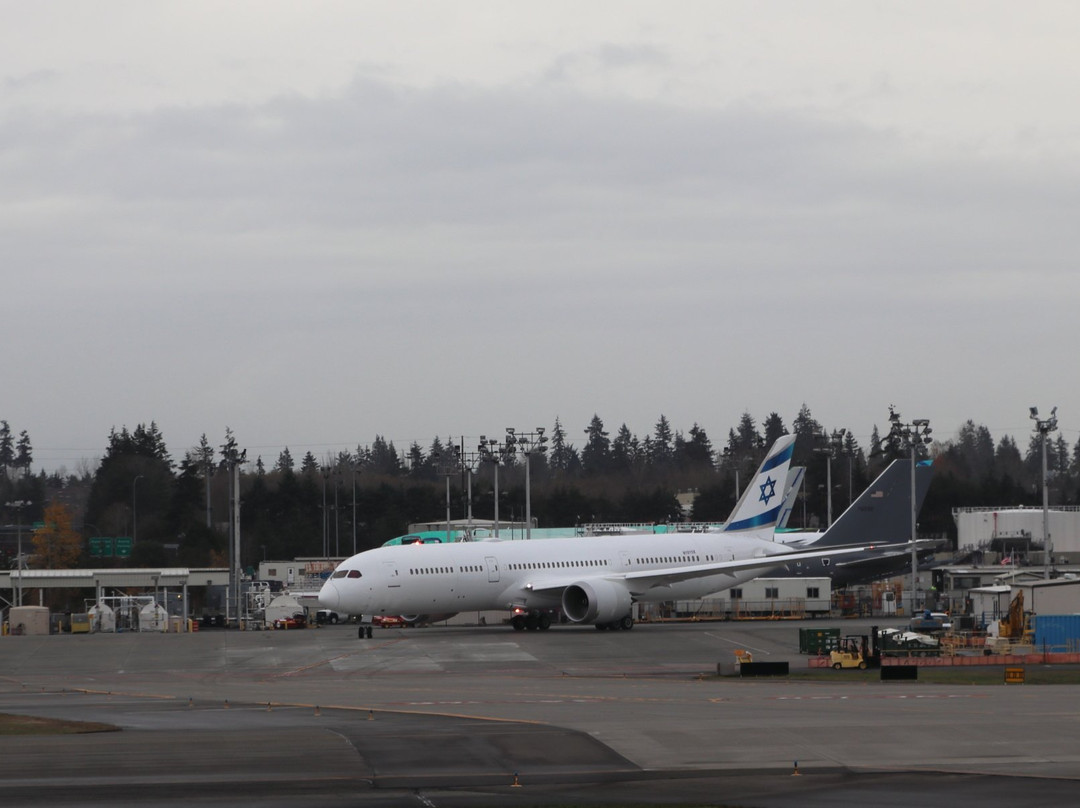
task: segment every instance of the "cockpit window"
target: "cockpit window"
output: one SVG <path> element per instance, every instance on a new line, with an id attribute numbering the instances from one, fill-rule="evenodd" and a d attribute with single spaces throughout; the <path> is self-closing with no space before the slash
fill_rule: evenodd
<path id="1" fill-rule="evenodd" d="M 345 577 L 350 571 L 342 569 L 338 569 L 333 573 L 332 578 L 336 579 Z"/>
<path id="2" fill-rule="evenodd" d="M 362 577 L 360 570 L 353 569 L 348 571 L 348 578 L 358 578 Z"/>

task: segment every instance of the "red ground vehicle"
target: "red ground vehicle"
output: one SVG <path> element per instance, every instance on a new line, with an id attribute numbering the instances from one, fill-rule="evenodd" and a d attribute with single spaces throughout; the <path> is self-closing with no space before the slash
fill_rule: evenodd
<path id="1" fill-rule="evenodd" d="M 305 628 L 307 624 L 306 617 L 302 614 L 296 614 L 290 617 L 278 619 L 274 621 L 273 625 L 274 629 L 286 629 Z"/>
<path id="2" fill-rule="evenodd" d="M 401 616 L 391 615 L 376 615 L 372 617 L 372 624 L 376 626 L 380 626 L 388 628 L 393 627 L 404 627 L 407 623 Z"/>

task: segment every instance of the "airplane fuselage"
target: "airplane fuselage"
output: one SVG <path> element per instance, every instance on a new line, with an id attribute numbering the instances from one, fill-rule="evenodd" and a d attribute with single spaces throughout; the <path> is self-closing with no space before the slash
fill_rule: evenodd
<path id="1" fill-rule="evenodd" d="M 566 589 L 583 584 L 602 601 L 607 593 L 626 598 L 627 612 L 631 601 L 650 602 L 694 598 L 731 587 L 763 574 L 768 568 L 729 570 L 704 575 L 704 568 L 723 562 L 785 554 L 786 548 L 756 535 L 715 533 L 593 537 L 523 541 L 409 545 L 381 547 L 361 553 L 343 562 L 324 586 L 319 599 L 324 606 L 354 614 L 387 615 L 509 609 L 548 609 L 561 607 Z"/>

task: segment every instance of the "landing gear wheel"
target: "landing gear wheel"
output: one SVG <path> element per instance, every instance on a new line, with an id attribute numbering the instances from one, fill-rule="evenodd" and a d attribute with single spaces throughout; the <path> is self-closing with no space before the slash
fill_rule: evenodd
<path id="1" fill-rule="evenodd" d="M 525 620 L 525 625 L 528 630 L 537 630 L 539 624 L 539 620 L 537 614 L 529 614 Z"/>
<path id="2" fill-rule="evenodd" d="M 548 630 L 551 625 L 551 621 L 550 616 L 546 613 L 541 613 L 538 618 L 538 629 L 542 631 Z"/>
<path id="3" fill-rule="evenodd" d="M 625 630 L 631 630 L 634 626 L 634 622 L 631 616 L 627 615 L 622 618 L 618 625 L 620 629 Z"/>

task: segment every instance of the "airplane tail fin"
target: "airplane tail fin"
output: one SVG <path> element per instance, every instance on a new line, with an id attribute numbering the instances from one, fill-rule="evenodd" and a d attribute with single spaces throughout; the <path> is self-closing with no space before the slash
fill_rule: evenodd
<path id="1" fill-rule="evenodd" d="M 802 466 L 790 468 L 781 512 L 777 524 L 778 529 L 785 528 L 793 510 L 803 483 L 806 469 Z"/>
<path id="2" fill-rule="evenodd" d="M 781 514 L 788 472 L 792 457 L 795 435 L 784 435 L 776 440 L 760 466 L 754 479 L 743 492 L 724 528 L 724 532 L 755 530 L 775 528 Z"/>
<path id="3" fill-rule="evenodd" d="M 889 544 L 911 541 L 911 469 L 909 460 L 894 460 L 871 484 L 834 522 L 814 544 L 815 548 L 872 542 Z M 919 463 L 916 467 L 916 514 L 920 509 L 928 491 L 934 470 L 932 465 Z"/>

